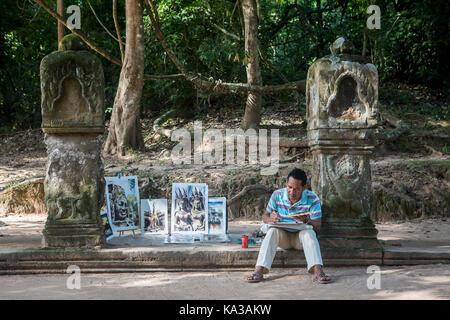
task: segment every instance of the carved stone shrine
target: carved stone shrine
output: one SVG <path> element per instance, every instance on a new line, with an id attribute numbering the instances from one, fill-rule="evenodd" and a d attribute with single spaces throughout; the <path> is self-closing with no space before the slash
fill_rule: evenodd
<path id="1" fill-rule="evenodd" d="M 104 201 L 104 169 L 101 157 L 102 137 L 104 130 L 104 75 L 100 60 L 86 50 L 79 38 L 73 35 L 68 35 L 60 42 L 60 51 L 49 54 L 41 62 L 40 70 L 42 101 L 42 129 L 44 133 L 48 156 L 44 186 L 46 207 L 48 215 L 44 231 L 43 247 L 88 247 L 97 246 L 105 243 L 100 211 Z"/>
<path id="2" fill-rule="evenodd" d="M 320 196 L 323 213 L 323 221 L 319 236 L 321 245 L 325 248 L 365 249 L 379 252 L 380 247 L 376 237 L 377 231 L 370 218 L 371 202 L 371 174 L 370 159 L 375 143 L 375 129 L 377 125 L 378 75 L 376 67 L 362 57 L 351 54 L 352 44 L 340 37 L 330 47 L 332 54 L 315 61 L 308 70 L 306 91 L 308 143 L 313 154 L 313 165 L 311 181 L 312 190 Z"/>

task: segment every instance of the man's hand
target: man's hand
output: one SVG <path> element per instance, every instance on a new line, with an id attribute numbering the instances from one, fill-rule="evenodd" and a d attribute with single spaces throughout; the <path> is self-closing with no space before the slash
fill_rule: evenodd
<path id="1" fill-rule="evenodd" d="M 262 218 L 264 223 L 276 223 L 280 218 L 280 216 L 275 210 L 270 213 L 266 211 Z"/>
<path id="2" fill-rule="evenodd" d="M 310 219 L 309 215 L 304 215 L 297 217 L 292 217 L 297 221 L 302 222 L 306 224 Z"/>
<path id="3" fill-rule="evenodd" d="M 277 221 L 280 219 L 280 215 L 274 210 L 270 215 L 270 221 L 273 223 L 279 222 Z"/>
<path id="4" fill-rule="evenodd" d="M 310 214 L 302 216 L 296 217 L 293 218 L 297 221 L 300 221 L 306 224 L 313 226 L 314 231 L 318 232 L 320 230 L 321 226 L 321 218 L 314 219 L 310 219 Z"/>

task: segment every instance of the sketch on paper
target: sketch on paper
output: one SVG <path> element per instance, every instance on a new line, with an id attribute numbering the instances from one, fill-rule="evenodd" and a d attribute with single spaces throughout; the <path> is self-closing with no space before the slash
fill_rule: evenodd
<path id="1" fill-rule="evenodd" d="M 227 220 L 226 201 L 226 197 L 210 197 L 208 200 L 208 206 L 209 234 L 226 234 L 227 230 Z"/>
<path id="2" fill-rule="evenodd" d="M 111 228 L 110 220 L 109 220 L 107 212 L 105 211 L 106 212 L 102 212 L 101 215 L 102 223 L 104 227 L 104 235 L 105 233 L 106 240 L 110 240 L 113 236 L 113 232 Z"/>
<path id="3" fill-rule="evenodd" d="M 111 227 L 113 231 L 135 230 L 139 228 L 139 202 L 138 181 L 136 176 L 126 176 L 122 177 L 105 177 L 106 185 L 105 191 L 106 193 L 106 197 L 107 211 L 109 215 L 111 223 Z"/>
<path id="4" fill-rule="evenodd" d="M 141 200 L 141 223 L 142 233 L 161 234 L 168 234 L 168 206 L 167 199 L 154 199 L 150 200 Z"/>

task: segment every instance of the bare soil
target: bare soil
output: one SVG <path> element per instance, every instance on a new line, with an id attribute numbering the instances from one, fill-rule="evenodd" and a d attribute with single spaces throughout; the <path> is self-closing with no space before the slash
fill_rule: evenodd
<path id="1" fill-rule="evenodd" d="M 325 267 L 325 271 L 333 277 L 334 283 L 323 285 L 312 282 L 311 275 L 302 269 L 284 268 L 274 268 L 266 277 L 266 281 L 254 284 L 247 283 L 243 280 L 252 271 L 180 272 L 169 272 L 102 274 L 81 273 L 81 289 L 68 289 L 67 284 L 69 275 L 53 274 L 27 275 L 0 275 L 1 286 L 0 299 L 117 299 L 162 300 L 172 299 L 191 300 L 213 300 L 220 299 L 229 300 L 254 299 L 261 300 L 332 299 L 423 300 L 431 300 L 450 299 L 450 270 L 446 264 L 427 265 L 394 267 L 380 267 L 380 289 L 369 289 L 367 285 L 368 280 L 373 274 L 368 272 L 366 267 Z M 432 247 L 447 251 L 450 250 L 450 222 L 442 219 L 430 219 L 396 223 L 383 223 L 375 225 L 379 231 L 378 238 L 386 245 L 399 246 Z M 14 250 L 40 246 L 46 215 L 11 215 L 0 218 L 0 251 Z M 230 230 L 246 232 L 260 226 L 256 221 L 237 220 L 230 222 Z"/>
<path id="2" fill-rule="evenodd" d="M 447 98 L 441 93 L 421 87 L 388 84 L 380 93 L 379 107 L 381 114 L 379 131 L 395 137 L 395 121 L 408 129 L 395 139 L 379 143 L 375 150 L 372 162 L 373 202 L 371 215 L 376 222 L 405 221 L 417 219 L 449 217 L 450 210 L 450 123 Z M 312 168 L 312 158 L 307 147 L 280 147 L 280 170 L 273 176 L 259 175 L 261 167 L 256 165 L 173 165 L 170 154 L 175 142 L 153 130 L 155 116 L 142 119 L 143 134 L 146 148 L 143 152 L 131 151 L 123 158 L 104 157 L 105 176 L 115 176 L 119 172 L 123 175 L 138 175 L 141 198 L 171 198 L 171 183 L 176 182 L 208 182 L 210 195 L 232 198 L 248 185 L 261 184 L 269 189 L 267 193 L 250 192 L 238 202 L 230 218 L 243 218 L 247 220 L 258 220 L 267 203 L 270 192 L 283 186 L 286 173 L 294 167 L 301 167 L 309 174 Z M 42 180 L 45 176 L 46 150 L 43 133 L 39 128 L 0 136 L 0 216 L 4 215 L 45 212 Z M 270 96 L 265 99 L 261 124 L 263 129 L 279 129 L 281 138 L 304 140 L 306 136 L 305 117 L 305 101 L 303 96 L 297 105 L 282 97 Z M 160 123 L 162 128 L 171 130 L 182 127 L 190 131 L 195 121 L 202 121 L 203 128 L 230 129 L 238 128 L 243 110 L 238 104 L 235 108 L 218 109 L 212 99 L 212 105 L 203 100 L 204 105 L 200 106 L 195 117 L 190 119 L 168 118 Z M 41 178 L 39 183 L 33 178 Z"/>

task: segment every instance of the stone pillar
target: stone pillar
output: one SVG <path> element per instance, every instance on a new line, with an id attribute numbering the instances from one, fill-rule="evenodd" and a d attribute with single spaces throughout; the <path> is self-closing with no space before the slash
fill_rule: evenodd
<path id="1" fill-rule="evenodd" d="M 313 154 L 313 167 L 311 181 L 312 190 L 320 196 L 323 212 L 323 226 L 319 236 L 321 245 L 325 247 L 381 250 L 376 237 L 377 231 L 370 217 L 371 195 L 371 175 L 370 160 L 375 141 L 374 136 L 377 122 L 378 84 L 377 68 L 362 57 L 350 55 L 352 44 L 341 37 L 330 46 L 332 54 L 315 61 L 308 70 L 306 91 L 308 143 Z"/>
<path id="2" fill-rule="evenodd" d="M 104 76 L 100 60 L 87 51 L 79 38 L 71 34 L 64 37 L 60 44 L 60 51 L 49 54 L 42 60 L 40 68 L 42 103 L 42 129 L 44 133 L 48 156 L 44 186 L 47 211 L 48 216 L 43 234 L 43 247 L 91 247 L 105 243 L 100 213 L 101 207 L 104 201 L 104 191 L 105 185 L 103 164 L 101 158 L 102 136 L 104 132 Z"/>

